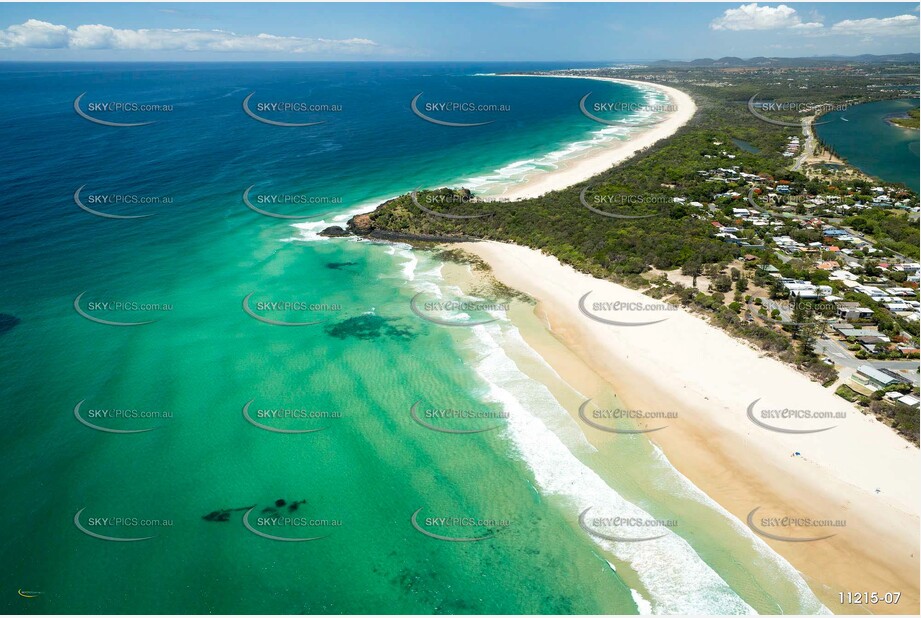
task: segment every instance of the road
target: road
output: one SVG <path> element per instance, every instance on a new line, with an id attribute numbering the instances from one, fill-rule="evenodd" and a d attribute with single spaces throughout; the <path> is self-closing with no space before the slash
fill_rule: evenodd
<path id="1" fill-rule="evenodd" d="M 859 366 L 868 364 L 877 369 L 889 369 L 910 380 L 914 386 L 919 386 L 919 362 L 912 360 L 893 360 L 885 361 L 868 359 L 864 360 L 858 359 L 839 341 L 832 339 L 820 339 L 816 340 L 815 349 L 816 353 L 831 359 L 839 372 L 839 379 L 836 385 L 847 382 Z"/>
<path id="2" fill-rule="evenodd" d="M 865 235 L 843 225 L 837 226 L 842 229 L 852 236 L 853 236 L 875 247 L 876 242 Z M 893 256 L 904 262 L 910 262 L 912 259 L 891 249 L 888 249 L 892 252 Z"/>
<path id="3" fill-rule="evenodd" d="M 812 124 L 816 116 L 810 116 L 802 119 L 802 128 L 803 134 L 806 138 L 803 144 L 803 151 L 796 159 L 791 169 L 793 171 L 799 171 L 802 166 L 809 157 L 813 156 L 817 143 L 814 133 Z M 864 235 L 842 225 L 838 225 L 851 235 L 872 245 L 875 246 L 875 241 L 867 238 Z M 909 258 L 892 250 L 893 255 L 897 258 L 903 261 L 911 261 Z M 794 215 L 793 218 L 799 221 L 809 218 Z"/>
<path id="4" fill-rule="evenodd" d="M 803 134 L 806 138 L 803 144 L 803 151 L 796 159 L 792 168 L 793 171 L 798 171 L 808 158 L 814 154 L 816 143 L 814 134 L 812 128 L 812 123 L 816 116 L 810 116 L 802 119 L 802 130 Z"/>

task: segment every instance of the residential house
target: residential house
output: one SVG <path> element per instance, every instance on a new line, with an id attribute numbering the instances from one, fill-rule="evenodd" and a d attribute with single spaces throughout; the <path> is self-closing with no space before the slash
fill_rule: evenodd
<path id="1" fill-rule="evenodd" d="M 836 312 L 839 317 L 846 320 L 855 319 L 870 319 L 873 315 L 873 310 L 868 308 L 862 307 L 858 302 L 840 302 L 836 304 Z"/>
<path id="2" fill-rule="evenodd" d="M 900 380 L 873 367 L 865 364 L 858 367 L 858 368 L 851 378 L 852 385 L 856 386 L 855 390 L 866 394 L 870 394 L 899 382 Z"/>

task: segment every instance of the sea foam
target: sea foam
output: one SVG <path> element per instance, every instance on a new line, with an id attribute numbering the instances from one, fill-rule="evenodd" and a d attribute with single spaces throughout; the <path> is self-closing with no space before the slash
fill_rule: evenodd
<path id="1" fill-rule="evenodd" d="M 544 385 L 524 374 L 505 351 L 523 353 L 555 375 L 555 371 L 524 340 L 517 329 L 500 313 L 495 313 L 500 322 L 471 327 L 464 354 L 472 357 L 474 370 L 487 387 L 487 399 L 499 404 L 508 415 L 508 423 L 504 434 L 532 473 L 541 493 L 560 497 L 568 505 L 573 519 L 590 506 L 596 516 L 653 518 L 650 514 L 623 498 L 577 456 L 595 451 L 581 430 Z M 666 530 L 663 538 L 641 543 L 617 543 L 591 536 L 591 540 L 629 566 L 637 575 L 649 599 L 631 588 L 631 594 L 641 614 L 751 614 L 755 612 L 694 550 L 681 536 Z M 661 451 L 656 449 L 655 454 L 685 493 L 730 520 L 738 532 L 751 538 L 764 553 L 801 592 L 800 604 L 804 612 L 828 612 L 814 596 L 797 571 L 721 507 L 672 467 Z M 401 277 L 413 288 L 437 296 L 460 296 L 461 289 L 442 281 L 440 264 L 428 269 L 428 259 L 418 260 L 409 248 L 402 246 L 396 252 Z"/>
<path id="2" fill-rule="evenodd" d="M 799 610 L 806 614 L 826 614 L 831 613 L 814 594 L 800 573 L 788 561 L 778 554 L 742 522 L 696 486 L 673 466 L 658 446 L 651 444 L 656 458 L 663 466 L 664 473 L 672 477 L 675 486 L 679 487 L 682 494 L 704 505 L 727 520 L 735 532 L 744 538 L 750 540 L 754 548 L 769 565 L 778 572 L 797 589 Z M 517 329 L 508 323 L 499 333 L 488 335 L 493 344 L 500 347 L 500 351 L 513 350 L 517 353 L 524 353 L 558 376 L 546 361 L 524 341 Z M 553 416 L 560 417 L 564 424 L 575 425 L 568 414 L 559 405 L 548 390 L 542 398 L 546 401 L 533 409 L 555 410 Z M 555 419 L 551 419 L 551 428 L 568 445 L 571 451 L 584 448 L 584 434 L 577 426 L 576 430 L 583 440 L 573 441 L 569 432 L 561 432 Z M 528 378 L 522 374 L 523 380 Z M 516 366 L 513 371 L 518 371 Z"/>
<path id="3" fill-rule="evenodd" d="M 599 475 L 578 459 L 547 424 L 575 426 L 570 416 L 559 405 L 548 390 L 522 373 L 506 354 L 500 342 L 507 336 L 515 337 L 497 324 L 473 327 L 474 342 L 466 352 L 475 356 L 474 369 L 488 387 L 488 399 L 502 406 L 509 417 L 505 433 L 534 476 L 537 485 L 543 493 L 560 497 L 568 504 L 574 519 L 585 508 L 592 507 L 599 516 L 610 517 L 615 516 L 651 519 L 651 515 L 626 500 L 604 482 Z M 636 573 L 647 593 L 654 613 L 705 614 L 751 614 L 755 611 L 738 596 L 718 574 L 697 555 L 686 540 L 667 530 L 663 537 L 654 541 L 634 543 L 613 542 L 593 537 L 593 541 L 625 563 Z"/>

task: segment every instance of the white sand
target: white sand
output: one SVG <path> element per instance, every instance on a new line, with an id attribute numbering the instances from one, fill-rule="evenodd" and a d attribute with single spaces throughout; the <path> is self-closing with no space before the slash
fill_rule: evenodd
<path id="1" fill-rule="evenodd" d="M 917 614 L 919 603 L 919 504 L 921 497 L 920 452 L 890 429 L 794 369 L 768 357 L 686 311 L 594 311 L 595 316 L 625 322 L 666 320 L 646 326 L 612 326 L 587 318 L 579 308 L 579 298 L 591 291 L 586 306 L 591 314 L 594 302 L 661 303 L 633 290 L 583 274 L 540 252 L 511 244 L 480 242 L 460 245 L 488 262 L 498 280 L 539 300 L 537 310 L 556 339 L 612 386 L 620 401 L 634 409 L 679 411 L 680 418 L 667 429 L 650 434 L 676 468 L 741 521 L 757 506 L 767 515 L 847 520 L 832 539 L 808 543 L 766 541 L 804 574 L 814 591 L 835 614 L 867 611 L 864 606 L 840 605 L 838 595 L 840 591 L 902 592 L 899 605 L 873 605 L 872 613 Z M 551 76 L 603 80 L 642 85 L 664 91 L 678 109 L 656 126 L 635 130 L 627 141 L 616 141 L 563 163 L 559 169 L 535 176 L 502 195 L 510 200 L 533 197 L 585 181 L 675 132 L 693 116 L 697 108 L 690 96 L 676 89 L 652 83 L 601 77 Z M 763 418 L 757 413 L 766 408 L 846 413 L 844 418 L 801 420 Z M 755 417 L 778 428 L 813 429 L 835 425 L 830 431 L 796 435 L 771 431 L 757 426 L 747 415 L 748 407 L 756 398 Z M 572 371 L 561 358 L 545 358 L 562 375 Z M 809 529 L 790 536 L 810 536 Z M 783 536 L 789 531 L 770 530 Z"/>
<path id="2" fill-rule="evenodd" d="M 664 119 L 653 126 L 632 129 L 628 140 L 623 141 L 613 140 L 603 147 L 594 148 L 581 155 L 563 161 L 558 169 L 534 175 L 523 183 L 515 185 L 502 194 L 503 198 L 514 200 L 535 197 L 576 184 L 601 173 L 662 139 L 671 135 L 691 119 L 696 111 L 696 105 L 689 95 L 677 89 L 654 83 L 625 79 L 589 76 L 539 75 L 515 75 L 515 77 L 588 79 L 613 82 L 656 89 L 665 93 L 678 110 L 664 113 Z"/>
<path id="3" fill-rule="evenodd" d="M 897 436 L 895 432 L 790 367 L 766 356 L 686 311 L 592 311 L 593 302 L 660 303 L 636 291 L 583 274 L 538 251 L 512 244 L 481 242 L 460 245 L 490 263 L 497 280 L 534 297 L 555 336 L 612 385 L 621 401 L 639 409 L 678 409 L 681 419 L 668 429 L 651 435 L 678 469 L 741 520 L 757 505 L 779 514 L 848 520 L 836 538 L 818 543 L 769 543 L 824 590 L 823 600 L 836 612 L 848 609 L 830 604 L 840 590 L 881 590 L 887 583 L 905 594 L 898 608 L 874 608 L 874 612 L 912 613 L 918 597 L 919 502 L 921 498 L 918 449 Z M 756 411 L 767 408 L 847 412 L 846 419 L 796 421 L 755 417 L 778 427 L 808 429 L 836 425 L 833 430 L 796 436 L 762 429 L 750 421 L 745 411 L 752 401 L 760 398 Z M 658 324 L 631 327 L 606 325 L 588 318 L 579 310 L 579 298 L 592 291 L 585 306 L 600 318 L 632 322 L 668 319 Z"/>

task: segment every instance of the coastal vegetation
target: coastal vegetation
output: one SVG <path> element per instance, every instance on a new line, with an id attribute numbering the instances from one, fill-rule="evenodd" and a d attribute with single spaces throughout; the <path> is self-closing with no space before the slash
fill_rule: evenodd
<path id="1" fill-rule="evenodd" d="M 919 109 L 915 108 L 907 112 L 907 117 L 903 118 L 894 118 L 890 120 L 891 123 L 904 128 L 919 129 Z"/>
<path id="2" fill-rule="evenodd" d="M 844 71 L 770 70 L 731 74 L 674 69 L 653 71 L 647 68 L 634 73 L 595 71 L 593 75 L 636 78 L 676 85 L 694 96 L 698 113 L 669 139 L 660 141 L 624 162 L 581 184 L 533 198 L 509 202 L 480 200 L 465 189 L 441 189 L 396 197 L 349 224 L 352 232 L 385 238 L 391 235 L 428 240 L 468 240 L 472 238 L 514 243 L 540 250 L 594 277 L 614 281 L 698 313 L 720 327 L 828 385 L 837 382 L 837 372 L 817 349 L 824 325 L 835 313 L 806 302 L 793 303 L 793 314 L 783 316 L 760 305 L 763 299 L 786 300 L 790 294 L 780 282 L 784 279 L 831 286 L 842 298 L 877 306 L 859 293 L 830 280 L 828 271 L 815 268 L 816 259 L 834 260 L 838 254 L 823 252 L 809 259 L 782 256 L 772 239 L 782 235 L 802 244 L 823 244 L 823 226 L 805 225 L 809 220 L 844 226 L 876 243 L 874 260 L 903 256 L 918 258 L 918 225 L 901 205 L 918 202 L 916 193 L 901 185 L 893 185 L 890 202 L 878 202 L 880 181 L 855 172 L 841 174 L 816 166 L 793 166 L 790 153 L 803 133 L 799 121 L 832 108 L 905 94 L 884 89 L 868 90 L 881 76 Z M 917 340 L 919 324 L 877 307 L 873 317 L 881 332 L 900 339 Z M 788 125 L 764 122 L 749 111 L 749 100 L 757 94 L 758 99 L 786 103 L 774 117 Z M 763 228 L 744 226 L 737 209 L 754 207 L 775 223 Z M 853 209 L 843 217 L 824 203 L 828 200 Z M 733 243 L 715 236 L 715 229 L 733 229 Z M 902 355 L 893 348 L 879 348 L 878 359 Z M 790 200 L 767 195 L 769 190 L 798 198 Z M 900 428 L 911 424 L 900 415 Z M 773 268 L 776 275 L 769 277 L 764 268 Z M 866 248 L 859 258 L 868 262 Z M 747 199 L 753 188 L 756 202 Z"/>
<path id="3" fill-rule="evenodd" d="M 919 435 L 921 435 L 921 419 L 916 409 L 897 401 L 889 402 L 883 400 L 887 390 L 878 391 L 871 396 L 866 396 L 855 391 L 846 385 L 842 385 L 837 388 L 836 394 L 862 408 L 879 420 L 891 427 L 901 435 L 915 444 L 919 445 Z"/>
<path id="4" fill-rule="evenodd" d="M 881 247 L 919 259 L 919 245 L 921 239 L 917 220 L 909 220 L 906 212 L 883 208 L 871 208 L 844 219 L 844 224 L 859 232 L 870 235 Z"/>

